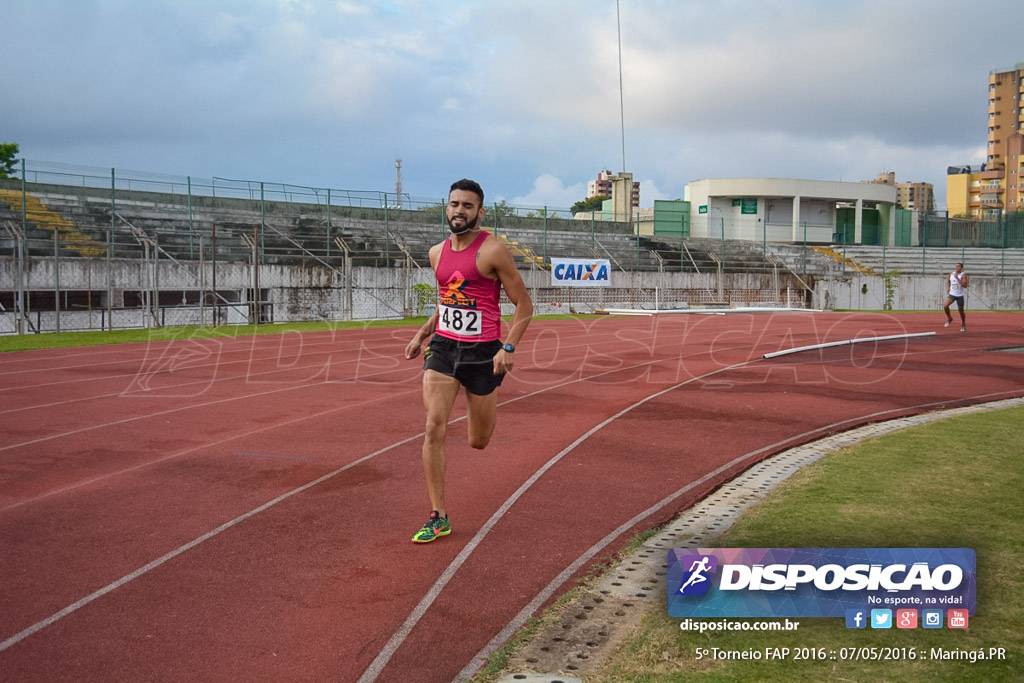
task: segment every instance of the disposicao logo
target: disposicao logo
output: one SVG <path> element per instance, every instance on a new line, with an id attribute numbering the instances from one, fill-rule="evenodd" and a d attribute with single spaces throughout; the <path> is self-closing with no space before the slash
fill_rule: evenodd
<path id="1" fill-rule="evenodd" d="M 689 567 L 683 578 L 683 582 L 678 591 L 681 595 L 701 595 L 706 593 L 711 584 L 709 574 L 716 572 L 718 560 L 714 555 L 691 555 L 680 557 L 681 565 Z"/>
<path id="2" fill-rule="evenodd" d="M 851 616 L 854 610 L 867 614 L 900 608 L 918 610 L 931 607 L 958 608 L 971 615 L 975 607 L 975 555 L 972 549 L 858 548 L 752 548 L 696 549 L 672 549 L 668 554 L 667 594 L 669 614 L 674 617 L 726 617 Z"/>

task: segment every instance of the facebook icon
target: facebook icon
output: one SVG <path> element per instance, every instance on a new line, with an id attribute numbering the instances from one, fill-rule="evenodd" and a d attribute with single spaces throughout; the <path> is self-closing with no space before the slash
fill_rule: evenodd
<path id="1" fill-rule="evenodd" d="M 846 628 L 866 628 L 867 623 L 866 612 L 864 609 L 846 609 Z"/>

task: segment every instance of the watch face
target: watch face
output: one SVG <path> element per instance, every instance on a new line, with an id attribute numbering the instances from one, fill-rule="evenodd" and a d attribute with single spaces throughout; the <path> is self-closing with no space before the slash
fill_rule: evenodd
<path id="1" fill-rule="evenodd" d="M 502 349 L 508 352 L 514 352 L 515 347 L 511 344 L 510 343 L 506 343 L 502 345 Z"/>

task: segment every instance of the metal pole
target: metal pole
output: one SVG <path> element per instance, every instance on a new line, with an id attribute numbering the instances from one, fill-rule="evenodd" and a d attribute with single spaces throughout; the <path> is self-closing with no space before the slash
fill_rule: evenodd
<path id="1" fill-rule="evenodd" d="M 1000 275 L 1001 277 L 1005 275 L 1005 255 L 1007 246 L 1008 220 L 1004 221 L 1000 218 L 1001 253 L 1001 262 Z"/>
<path id="2" fill-rule="evenodd" d="M 927 274 L 926 265 L 926 241 L 925 237 L 927 234 L 927 228 L 929 223 L 926 219 L 925 224 L 925 236 L 922 236 L 921 242 L 922 250 L 922 275 Z"/>
<path id="3" fill-rule="evenodd" d="M 329 187 L 327 190 L 327 232 L 326 253 L 326 257 L 330 259 L 331 239 L 331 191 Z"/>
<path id="4" fill-rule="evenodd" d="M 16 320 L 17 334 L 24 334 L 27 328 L 25 283 L 24 278 L 26 269 L 27 247 L 25 237 L 27 225 L 27 200 L 26 183 L 25 162 L 22 158 L 21 163 L 22 189 L 22 229 L 16 241 L 18 252 L 18 316 Z"/>
<path id="5" fill-rule="evenodd" d="M 384 212 L 385 234 L 385 265 L 390 267 L 390 252 L 389 229 L 389 221 L 388 208 L 385 194 Z"/>
<path id="6" fill-rule="evenodd" d="M 203 236 L 199 235 L 199 273 L 200 293 L 199 300 L 201 317 L 200 320 L 200 327 L 205 327 L 205 268 L 204 253 Z"/>
<path id="7" fill-rule="evenodd" d="M 636 252 L 635 256 L 636 260 L 636 267 L 638 271 L 639 269 L 640 238 L 640 233 L 639 212 L 636 215 L 636 220 L 634 225 L 635 235 L 635 246 Z"/>
<path id="8" fill-rule="evenodd" d="M 845 223 L 843 234 L 843 273 L 845 276 L 846 268 L 846 263 L 847 259 L 846 255 L 847 235 L 849 226 Z"/>
<path id="9" fill-rule="evenodd" d="M 144 327 L 150 327 L 151 309 L 152 274 L 149 268 L 149 244 L 148 240 L 143 240 L 142 244 L 143 248 L 143 271 L 146 277 L 146 282 L 143 291 L 143 317 Z"/>
<path id="10" fill-rule="evenodd" d="M 807 221 L 804 222 L 803 240 L 802 263 L 802 274 L 806 280 L 806 269 L 807 247 Z"/>
<path id="11" fill-rule="evenodd" d="M 108 229 L 107 252 L 107 317 L 107 330 L 112 331 L 112 309 L 113 287 L 112 262 L 112 251 L 113 247 L 112 238 L 112 230 Z"/>
<path id="12" fill-rule="evenodd" d="M 548 219 L 547 216 L 547 208 L 546 205 L 543 209 L 543 241 L 544 257 L 546 261 L 548 256 L 547 243 Z"/>
<path id="13" fill-rule="evenodd" d="M 217 252 L 216 229 L 215 221 L 212 225 L 212 303 L 213 307 L 212 316 L 213 327 L 217 327 L 218 298 L 217 289 Z"/>
<path id="14" fill-rule="evenodd" d="M 191 186 L 191 179 L 189 175 L 187 178 L 188 188 L 188 205 L 189 229 L 190 257 L 194 257 L 193 241 L 194 235 L 192 203 Z"/>
<path id="15" fill-rule="evenodd" d="M 259 282 L 258 275 L 259 243 L 257 238 L 259 237 L 258 229 L 254 227 L 252 269 L 252 325 L 258 325 L 260 316 L 259 303 L 260 298 L 258 288 Z"/>
<path id="16" fill-rule="evenodd" d="M 158 329 L 161 325 L 160 320 L 160 305 L 159 301 L 160 285 L 159 260 L 158 235 L 154 234 L 152 267 L 154 275 L 153 281 L 154 283 L 154 289 L 152 297 L 153 311 L 154 320 L 153 321 L 153 326 Z"/>
<path id="17" fill-rule="evenodd" d="M 56 332 L 61 333 L 60 298 L 60 275 L 59 252 L 58 231 L 55 225 L 53 230 L 54 254 L 54 268 L 55 318 Z"/>
<path id="18" fill-rule="evenodd" d="M 721 263 L 725 263 L 725 255 L 726 249 L 725 245 L 724 224 L 724 217 L 721 217 L 720 220 L 721 244 Z M 721 271 L 721 265 L 719 269 Z"/>
<path id="19" fill-rule="evenodd" d="M 264 194 L 264 184 L 261 180 L 260 185 L 260 196 L 261 218 L 261 224 L 260 222 L 261 230 L 258 236 L 262 243 L 262 233 L 264 232 L 261 227 L 265 226 L 265 217 Z M 264 248 L 262 256 L 265 257 L 265 250 Z"/>
<path id="20" fill-rule="evenodd" d="M 22 235 L 27 234 L 27 198 L 26 181 L 25 160 L 21 158 L 21 180 L 22 202 Z"/>

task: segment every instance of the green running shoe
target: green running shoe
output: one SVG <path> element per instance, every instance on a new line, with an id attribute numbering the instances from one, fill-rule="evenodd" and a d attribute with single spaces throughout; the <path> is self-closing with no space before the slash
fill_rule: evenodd
<path id="1" fill-rule="evenodd" d="M 451 533 L 451 527 L 448 517 L 441 518 L 436 510 L 431 512 L 429 521 L 413 536 L 412 541 L 416 543 L 427 543 L 433 541 L 438 537 L 447 535 Z"/>

